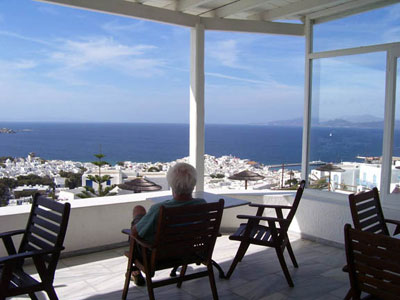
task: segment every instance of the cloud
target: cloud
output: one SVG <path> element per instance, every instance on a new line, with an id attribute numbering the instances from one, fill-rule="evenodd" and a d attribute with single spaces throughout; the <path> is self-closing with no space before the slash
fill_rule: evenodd
<path id="1" fill-rule="evenodd" d="M 54 5 L 50 5 L 45 3 L 40 3 L 40 4 L 37 8 L 38 11 L 42 13 L 47 15 L 51 15 L 55 16 L 60 15 L 59 11 L 57 9 Z"/>
<path id="2" fill-rule="evenodd" d="M 400 34 L 400 26 L 394 26 L 384 31 L 382 36 L 385 43 L 396 42 L 399 40 Z M 399 17 L 400 19 L 400 16 Z"/>
<path id="3" fill-rule="evenodd" d="M 162 73 L 161 68 L 165 65 L 165 61 L 157 57 L 153 50 L 157 50 L 156 46 L 142 44 L 130 46 L 122 44 L 111 38 L 101 37 L 95 38 L 83 38 L 76 40 L 58 40 L 59 48 L 55 51 L 48 53 L 48 62 L 54 66 L 47 76 L 68 82 L 72 84 L 84 85 L 85 79 L 80 79 L 79 72 L 92 72 L 102 68 L 110 69 L 118 74 L 123 74 L 131 76 L 148 77 Z M 105 70 L 102 70 L 103 75 Z"/>
<path id="4" fill-rule="evenodd" d="M 236 40 L 231 39 L 227 40 L 215 42 L 210 42 L 206 49 L 206 55 L 213 59 L 218 61 L 222 65 L 227 67 L 236 68 L 243 68 L 238 64 L 240 52 Z"/>
<path id="5" fill-rule="evenodd" d="M 121 24 L 120 22 L 114 21 L 108 22 L 102 25 L 101 28 L 105 31 L 112 34 L 117 34 L 123 32 L 130 32 L 144 29 L 145 22 L 142 20 L 130 20 L 129 24 Z"/>
<path id="6" fill-rule="evenodd" d="M 111 39 L 100 37 L 101 38 L 96 38 L 78 41 L 74 40 L 61 40 L 60 50 L 55 52 L 51 53 L 50 59 L 54 61 L 62 64 L 69 68 L 77 68 L 92 65 L 105 65 L 114 62 L 119 59 L 123 59 L 144 54 L 146 50 L 154 49 L 154 46 L 146 45 L 127 46 L 118 43 Z"/>
<path id="7" fill-rule="evenodd" d="M 13 64 L 16 69 L 24 70 L 28 69 L 32 69 L 36 67 L 38 65 L 37 62 L 36 62 L 32 60 L 27 60 L 23 59 L 15 62 Z"/>
<path id="8" fill-rule="evenodd" d="M 10 31 L 0 30 L 0 35 L 9 37 L 14 38 L 20 39 L 22 40 L 31 42 L 44 45 L 53 47 L 54 45 L 53 43 L 40 39 L 33 38 L 31 37 L 27 37 L 23 35 L 13 32 Z"/>
<path id="9" fill-rule="evenodd" d="M 263 84 L 267 83 L 265 81 L 252 79 L 247 78 L 239 77 L 228 75 L 217 73 L 209 72 L 204 73 L 208 76 L 209 76 L 226 79 L 233 80 L 250 83 L 259 84 Z"/>

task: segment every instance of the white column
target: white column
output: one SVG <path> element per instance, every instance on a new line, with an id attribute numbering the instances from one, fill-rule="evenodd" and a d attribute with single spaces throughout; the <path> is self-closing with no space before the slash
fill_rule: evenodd
<path id="1" fill-rule="evenodd" d="M 204 191 L 204 114 L 205 116 L 204 107 L 204 92 L 205 88 L 204 71 L 204 24 L 197 24 L 196 27 L 191 29 L 191 61 L 190 84 L 190 134 L 189 157 L 189 162 L 196 168 L 198 176 L 196 188 L 196 191 Z"/>
<path id="2" fill-rule="evenodd" d="M 310 134 L 311 118 L 312 86 L 312 72 L 313 62 L 309 55 L 313 52 L 313 25 L 311 20 L 307 17 L 305 25 L 306 46 L 305 61 L 305 79 L 304 102 L 303 128 L 302 151 L 302 164 L 301 168 L 302 174 L 302 179 L 307 180 L 309 172 Z"/>
<path id="3" fill-rule="evenodd" d="M 385 101 L 384 124 L 383 146 L 382 153 L 382 162 L 381 177 L 380 190 L 383 195 L 382 199 L 387 199 L 390 192 L 391 175 L 393 147 L 394 126 L 395 116 L 396 85 L 397 71 L 397 59 L 396 54 L 399 55 L 399 51 L 396 52 L 392 50 L 387 52 L 386 75 Z"/>

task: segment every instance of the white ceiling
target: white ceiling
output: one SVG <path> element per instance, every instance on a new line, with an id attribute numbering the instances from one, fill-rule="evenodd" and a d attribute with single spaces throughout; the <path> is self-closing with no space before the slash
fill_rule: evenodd
<path id="1" fill-rule="evenodd" d="M 192 27 L 202 22 L 207 30 L 219 30 L 253 32 L 298 35 L 304 35 L 304 23 L 306 16 L 316 23 L 328 21 L 400 2 L 399 0 L 38 0 L 46 2 L 83 8 L 92 10 L 150 20 L 184 26 Z"/>

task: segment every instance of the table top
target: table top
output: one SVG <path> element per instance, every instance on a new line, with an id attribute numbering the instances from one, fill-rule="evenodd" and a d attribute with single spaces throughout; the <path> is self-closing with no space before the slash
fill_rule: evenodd
<path id="1" fill-rule="evenodd" d="M 196 198 L 200 198 L 205 199 L 207 203 L 218 202 L 220 198 L 221 199 L 224 199 L 225 203 L 224 204 L 224 209 L 226 208 L 230 208 L 245 205 L 251 203 L 250 201 L 238 199 L 226 196 L 224 196 L 207 192 L 193 192 L 193 197 Z M 146 199 L 150 201 L 153 203 L 158 203 L 167 200 L 172 199 L 172 194 L 170 195 L 163 196 L 157 197 L 152 197 Z"/>

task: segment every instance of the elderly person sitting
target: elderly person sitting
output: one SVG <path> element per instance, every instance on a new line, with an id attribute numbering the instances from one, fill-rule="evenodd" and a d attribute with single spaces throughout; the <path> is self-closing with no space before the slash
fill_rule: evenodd
<path id="1" fill-rule="evenodd" d="M 131 232 L 132 236 L 138 236 L 146 240 L 151 243 L 153 243 L 156 232 L 160 206 L 171 207 L 177 207 L 181 206 L 203 204 L 207 202 L 203 199 L 196 199 L 191 196 L 197 180 L 197 174 L 194 167 L 186 163 L 178 163 L 170 168 L 167 174 L 167 180 L 172 190 L 173 199 L 164 201 L 153 205 L 146 214 L 144 206 L 135 206 L 133 213 L 133 218 Z M 144 285 L 144 279 L 138 269 L 133 271 L 132 275 L 134 282 L 138 285 Z"/>

